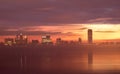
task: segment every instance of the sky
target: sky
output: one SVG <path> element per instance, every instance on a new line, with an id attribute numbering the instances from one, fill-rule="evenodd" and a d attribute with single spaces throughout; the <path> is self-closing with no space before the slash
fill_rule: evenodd
<path id="1" fill-rule="evenodd" d="M 87 29 L 93 29 L 94 34 L 93 35 L 93 36 L 95 40 L 106 39 L 119 39 L 120 37 L 120 9 L 120 0 L 0 0 L 0 34 L 1 36 L 6 35 L 15 35 L 18 33 L 23 32 L 24 34 L 31 35 L 35 35 L 50 34 L 54 36 L 61 37 L 66 37 L 66 39 L 76 39 L 80 36 L 83 40 L 87 40 Z"/>

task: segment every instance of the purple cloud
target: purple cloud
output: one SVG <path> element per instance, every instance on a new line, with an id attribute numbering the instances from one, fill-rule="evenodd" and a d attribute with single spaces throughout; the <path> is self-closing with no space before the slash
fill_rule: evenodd
<path id="1" fill-rule="evenodd" d="M 119 21 L 120 21 L 120 1 L 118 0 L 16 0 L 0 0 L 0 24 L 8 26 L 8 25 L 12 26 L 16 25 L 20 26 L 35 25 L 48 25 L 71 24 L 78 24 L 101 23 L 120 23 Z M 101 18 L 112 18 L 108 20 L 97 20 L 96 22 L 96 19 L 100 19 Z"/>

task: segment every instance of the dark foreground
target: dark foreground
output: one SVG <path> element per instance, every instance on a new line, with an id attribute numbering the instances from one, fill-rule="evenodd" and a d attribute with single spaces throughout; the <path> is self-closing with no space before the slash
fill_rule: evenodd
<path id="1" fill-rule="evenodd" d="M 120 62 L 119 58 L 120 56 L 119 51 L 120 53 L 120 46 L 110 46 L 86 45 L 69 45 L 55 46 L 49 45 L 51 46 L 46 45 L 48 46 L 30 46 L 24 47 L 20 46 L 14 47 L 7 47 L 1 46 L 0 49 L 0 74 L 120 74 L 120 65 L 119 67 Z M 109 63 L 108 67 L 106 68 L 104 68 L 104 66 L 101 68 L 100 69 L 98 64 L 98 66 L 93 66 L 95 63 L 100 64 L 102 65 L 103 64 Z M 119 65 L 115 66 L 111 66 L 112 65 L 110 64 L 114 64 L 116 63 Z M 91 56 L 89 59 L 89 53 L 93 54 L 92 55 L 92 59 Z M 102 62 L 101 64 L 101 60 L 103 60 Z M 109 68 L 108 68 L 109 66 L 111 67 Z M 90 59 L 90 64 L 89 62 Z M 113 62 L 108 62 L 111 61 Z M 116 61 L 117 59 L 117 63 Z"/>

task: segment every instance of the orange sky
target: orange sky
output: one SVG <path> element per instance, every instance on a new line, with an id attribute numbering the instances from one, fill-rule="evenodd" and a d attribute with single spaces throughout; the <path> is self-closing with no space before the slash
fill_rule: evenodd
<path id="1" fill-rule="evenodd" d="M 76 38 L 76 41 L 78 37 L 80 37 L 84 40 L 87 40 L 87 29 L 92 29 L 93 31 L 93 36 L 94 40 L 102 40 L 106 39 L 104 40 L 109 39 L 120 39 L 120 25 L 116 24 L 118 25 L 106 24 L 102 24 L 90 25 L 86 25 L 82 24 L 84 25 L 78 24 L 72 24 L 68 26 L 41 26 L 39 27 L 43 29 L 40 30 L 45 31 L 56 32 L 60 32 L 62 33 L 57 35 L 59 38 L 59 36 L 64 38 L 65 37 L 69 39 L 71 39 L 75 40 Z"/>
<path id="2" fill-rule="evenodd" d="M 76 41 L 79 37 L 82 38 L 83 41 L 86 41 L 87 39 L 87 29 L 92 29 L 93 31 L 93 37 L 94 41 L 99 40 L 103 40 L 116 39 L 120 39 L 120 26 L 119 24 L 115 25 L 109 24 L 110 25 L 106 24 L 102 24 L 90 25 L 86 25 L 82 24 L 84 25 L 78 24 L 70 24 L 72 25 L 63 26 L 65 25 L 61 26 L 30 26 L 29 25 L 29 29 L 28 29 L 24 28 L 23 30 L 25 29 L 25 31 L 40 31 L 53 33 L 52 32 L 54 33 L 55 31 L 55 34 L 51 34 L 52 39 L 55 41 L 56 38 L 60 37 L 64 40 L 72 40 Z M 31 42 L 31 39 L 35 39 L 42 40 L 40 39 L 42 34 L 39 35 L 30 36 L 30 34 L 28 37 Z M 10 37 L 12 36 L 0 36 L 2 37 L 0 37 L 3 42 L 3 39 L 7 37 L 7 38 Z M 9 29 L 7 30 L 11 30 L 13 29 Z M 11 37 L 15 37 L 15 35 L 13 36 Z M 31 29 L 30 29 L 31 27 L 33 28 Z M 56 33 L 57 32 L 59 33 Z"/>

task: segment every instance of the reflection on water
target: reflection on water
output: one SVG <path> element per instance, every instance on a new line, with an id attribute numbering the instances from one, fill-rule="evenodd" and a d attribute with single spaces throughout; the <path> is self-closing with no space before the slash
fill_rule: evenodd
<path id="1" fill-rule="evenodd" d="M 89 71 L 108 70 L 120 70 L 120 58 L 119 60 L 120 55 L 119 52 L 120 52 L 119 48 L 113 49 L 105 49 L 98 48 L 100 49 L 94 48 L 94 49 L 83 47 L 79 47 L 68 49 L 68 47 L 65 49 L 61 49 L 61 47 L 58 49 L 57 50 L 54 46 L 54 49 L 52 49 L 53 47 L 45 49 L 39 49 L 43 47 L 40 47 L 33 50 L 33 48 L 29 49 L 12 49 L 14 48 L 8 49 L 0 50 L 0 60 L 3 60 L 1 61 L 0 62 L 0 69 L 12 69 L 14 71 L 15 69 L 19 70 L 19 69 L 23 71 L 46 71 L 58 71 L 56 72 L 62 71 L 66 71 L 71 72 L 69 71 L 78 72 L 85 71 L 83 72 Z M 83 48 L 85 49 L 82 49 Z"/>
<path id="2" fill-rule="evenodd" d="M 94 70 L 120 70 L 120 58 L 119 60 L 120 55 L 116 53 L 117 54 L 105 53 L 93 53 L 93 63 L 90 68 L 89 69 L 88 59 L 87 53 L 83 53 L 81 58 L 81 54 L 77 55 L 79 54 L 73 54 L 73 57 L 72 55 L 70 56 L 65 56 L 64 58 L 64 56 L 57 58 L 49 56 L 41 58 L 42 59 L 38 58 L 40 59 L 39 62 L 37 57 L 36 59 L 37 61 L 34 60 L 34 61 L 36 65 L 32 66 L 32 68 L 46 70 L 71 70 L 75 71 L 86 70 L 90 69 L 91 68 Z"/>
<path id="3" fill-rule="evenodd" d="M 115 52 L 114 52 L 110 53 L 112 52 L 108 53 L 103 52 L 105 53 L 96 53 L 94 54 L 94 58 L 93 63 L 94 61 L 93 65 L 93 69 L 96 70 L 96 69 L 100 70 L 98 69 L 103 70 L 120 70 L 120 58 L 119 60 L 120 55 L 117 51 Z"/>
<path id="4" fill-rule="evenodd" d="M 72 54 L 69 56 L 64 56 L 57 58 L 46 57 L 42 58 L 43 59 L 39 61 L 41 62 L 37 62 L 38 64 L 36 65 L 40 68 L 37 69 L 41 68 L 45 70 L 47 69 L 48 70 L 58 70 L 56 69 L 61 70 L 59 69 L 68 70 L 73 70 L 77 71 L 84 70 L 88 70 L 88 69 L 92 68 L 92 70 L 120 70 L 120 58 L 119 60 L 120 54 L 117 52 L 104 52 L 106 51 L 100 52 L 96 52 L 96 51 L 94 52 L 93 50 L 93 63 L 90 68 L 89 67 L 88 59 L 88 55 L 87 53 L 79 54 Z M 81 56 L 82 54 L 82 58 Z"/>
<path id="5" fill-rule="evenodd" d="M 64 71 L 68 70 L 72 71 L 71 70 L 73 71 L 86 70 L 88 66 L 87 56 L 86 55 L 81 57 L 81 56 L 76 55 L 78 56 L 73 55 L 75 56 L 66 56 L 58 57 L 56 58 L 52 56 L 53 57 L 49 56 L 40 58 L 39 57 L 33 60 L 31 60 L 31 61 L 33 65 L 31 66 L 32 70 L 34 67 L 34 69 L 38 69 L 39 70 L 40 69 L 48 71 L 48 70 L 52 71 L 50 70 L 66 70 Z M 38 61 L 35 61 L 36 60 Z"/>

